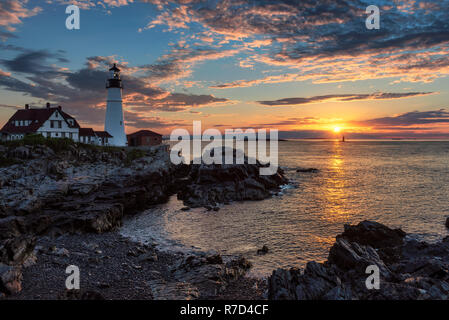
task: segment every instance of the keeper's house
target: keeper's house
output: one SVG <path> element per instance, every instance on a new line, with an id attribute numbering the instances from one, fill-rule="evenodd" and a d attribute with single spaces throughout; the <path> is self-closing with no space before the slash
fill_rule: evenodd
<path id="1" fill-rule="evenodd" d="M 3 140 L 9 141 L 23 139 L 25 135 L 32 134 L 41 134 L 45 137 L 60 138 L 69 138 L 78 141 L 79 137 L 78 135 L 80 126 L 74 118 L 62 111 L 62 107 L 51 107 L 49 102 L 47 103 L 46 108 L 30 108 L 28 104 L 24 106 L 26 109 L 18 110 L 3 127 L 0 131 Z"/>
<path id="2" fill-rule="evenodd" d="M 99 145 L 108 145 L 112 137 L 107 131 L 96 132 L 90 128 L 80 128 L 80 126 L 74 118 L 63 111 L 61 106 L 55 107 L 51 107 L 50 103 L 46 103 L 46 108 L 30 108 L 27 103 L 24 109 L 18 110 L 0 130 L 1 140 L 6 141 L 18 140 L 22 139 L 29 134 L 40 134 L 45 137 L 58 138 L 68 138 L 78 142 Z"/>

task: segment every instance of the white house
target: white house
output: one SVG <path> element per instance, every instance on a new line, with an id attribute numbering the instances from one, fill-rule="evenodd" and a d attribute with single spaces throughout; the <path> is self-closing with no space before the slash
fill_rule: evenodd
<path id="1" fill-rule="evenodd" d="M 3 140 L 9 141 L 21 139 L 28 134 L 40 134 L 45 137 L 60 138 L 69 138 L 77 142 L 79 138 L 79 130 L 80 126 L 74 118 L 63 111 L 62 110 L 61 106 L 51 108 L 50 103 L 47 103 L 46 108 L 30 108 L 28 104 L 25 105 L 25 109 L 19 110 L 13 115 L 0 131 Z"/>
<path id="2" fill-rule="evenodd" d="M 47 103 L 46 108 L 30 108 L 29 105 L 25 105 L 25 109 L 18 110 L 3 127 L 0 131 L 2 141 L 9 141 L 22 139 L 29 134 L 40 134 L 45 137 L 58 138 L 68 138 L 81 143 L 100 145 L 110 145 L 110 141 L 112 137 L 108 132 L 102 131 L 95 131 L 91 128 L 81 128 L 75 119 L 71 116 L 63 111 L 61 106 L 55 107 L 51 107 L 50 103 Z"/>
<path id="3" fill-rule="evenodd" d="M 91 128 L 80 128 L 79 131 L 79 142 L 87 144 L 89 144 L 108 146 L 111 145 L 112 136 L 107 132 L 103 131 L 95 131 Z"/>

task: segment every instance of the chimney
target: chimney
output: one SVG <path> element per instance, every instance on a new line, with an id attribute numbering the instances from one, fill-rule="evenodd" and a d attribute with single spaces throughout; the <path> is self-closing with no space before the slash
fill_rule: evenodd
<path id="1" fill-rule="evenodd" d="M 60 110 L 61 112 L 62 108 L 59 104 L 58 109 L 59 110 Z"/>
<path id="2" fill-rule="evenodd" d="M 50 104 L 48 101 L 46 104 L 46 108 L 49 109 L 50 108 Z"/>
<path id="3" fill-rule="evenodd" d="M 25 109 L 28 110 L 29 108 L 29 104 L 25 104 Z"/>

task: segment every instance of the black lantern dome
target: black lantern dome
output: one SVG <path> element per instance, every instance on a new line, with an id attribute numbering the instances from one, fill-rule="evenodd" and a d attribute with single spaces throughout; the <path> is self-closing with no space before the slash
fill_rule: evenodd
<path id="1" fill-rule="evenodd" d="M 120 77 L 120 69 L 118 68 L 117 67 L 115 63 L 114 62 L 113 68 L 112 66 L 109 70 L 110 75 L 108 81 L 107 79 L 107 83 L 106 88 L 122 88 L 122 85 Z"/>

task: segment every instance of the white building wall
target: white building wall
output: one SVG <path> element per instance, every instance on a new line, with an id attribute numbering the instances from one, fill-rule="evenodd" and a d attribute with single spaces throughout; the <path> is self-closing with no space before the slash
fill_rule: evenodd
<path id="1" fill-rule="evenodd" d="M 73 138 L 71 139 L 78 142 L 79 136 L 79 128 L 70 128 L 59 111 L 56 110 L 49 118 L 37 131 L 39 133 L 43 135 L 44 137 L 61 138 L 65 136 L 67 138 Z M 52 120 L 54 125 L 52 129 L 51 125 Z M 59 120 L 61 125 L 61 128 L 59 128 Z"/>
<path id="2" fill-rule="evenodd" d="M 109 139 L 109 144 L 116 146 L 127 146 L 127 140 L 125 132 L 125 128 L 123 112 L 122 99 L 122 88 L 108 88 L 107 106 L 105 122 L 105 126 L 104 130 L 114 137 Z"/>

